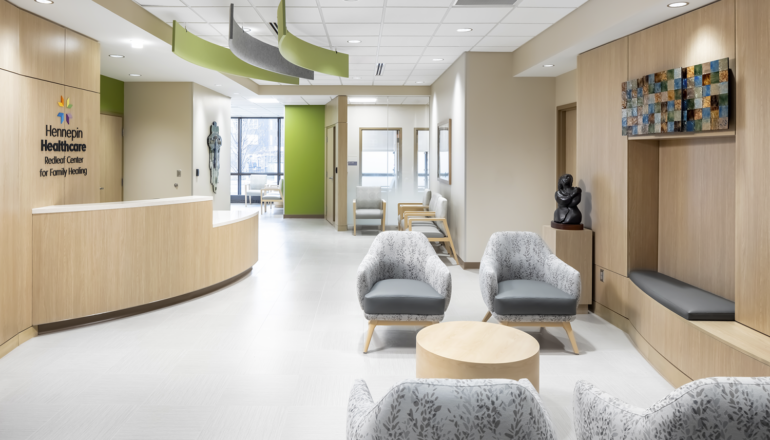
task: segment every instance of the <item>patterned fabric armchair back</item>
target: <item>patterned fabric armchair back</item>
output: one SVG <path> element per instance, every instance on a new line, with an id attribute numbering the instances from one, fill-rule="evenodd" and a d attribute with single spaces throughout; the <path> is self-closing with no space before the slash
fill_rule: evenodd
<path id="1" fill-rule="evenodd" d="M 349 398 L 347 440 L 369 440 L 388 439 L 411 440 L 445 439 L 482 440 L 555 440 L 556 436 L 551 422 L 536 391 L 529 381 L 489 380 L 414 379 L 405 381 L 391 389 L 383 399 L 374 404 L 366 383 L 360 380 L 355 382 Z"/>
<path id="2" fill-rule="evenodd" d="M 356 189 L 356 209 L 382 209 L 382 195 L 380 187 L 368 187 L 358 186 Z"/>
<path id="3" fill-rule="evenodd" d="M 698 380 L 682 386 L 648 409 L 637 408 L 627 404 L 601 391 L 589 383 L 581 381 L 576 384 L 573 399 L 574 423 L 578 440 L 627 439 L 704 439 L 770 439 L 770 378 L 736 378 L 718 377 Z"/>
<path id="4" fill-rule="evenodd" d="M 515 231 L 516 232 L 497 232 L 492 235 L 485 249 L 482 259 L 482 264 L 491 264 L 498 277 L 498 281 L 513 280 L 522 280 L 545 281 L 545 267 L 546 259 L 552 255 L 546 244 L 536 233 Z"/>

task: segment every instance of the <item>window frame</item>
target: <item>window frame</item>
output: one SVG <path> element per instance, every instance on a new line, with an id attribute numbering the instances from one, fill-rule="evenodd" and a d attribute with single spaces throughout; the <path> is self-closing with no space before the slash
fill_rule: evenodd
<path id="1" fill-rule="evenodd" d="M 243 179 L 244 176 L 258 175 L 277 176 L 276 183 L 280 183 L 280 179 L 284 176 L 286 170 L 282 170 L 282 142 L 284 117 L 231 117 L 231 120 L 238 120 L 238 133 L 237 137 L 238 141 L 237 150 L 237 172 L 230 172 L 232 183 L 232 176 L 237 176 L 238 180 L 237 187 L 238 187 L 237 194 L 231 194 L 231 202 L 236 202 L 241 200 L 233 200 L 237 198 L 245 197 L 242 193 L 243 187 L 245 183 Z M 243 120 L 249 119 L 273 119 L 277 120 L 277 138 L 278 142 L 277 149 L 277 172 L 267 173 L 247 173 L 242 171 L 243 167 L 242 124 Z"/>
<path id="2" fill-rule="evenodd" d="M 396 185 L 401 186 L 402 164 L 403 159 L 402 148 L 403 143 L 402 140 L 402 128 L 398 127 L 360 127 L 359 132 L 359 185 L 362 185 L 364 175 L 363 170 L 363 131 L 397 131 L 396 168 L 395 173 Z M 370 173 L 366 176 L 390 176 L 390 174 L 372 174 Z"/>
<path id="3" fill-rule="evenodd" d="M 421 174 L 418 168 L 420 151 L 418 150 L 419 144 L 418 140 L 420 131 L 428 131 L 428 142 L 430 143 L 430 127 L 416 127 L 414 130 L 414 171 L 415 169 L 414 177 L 417 190 L 420 191 L 419 180 L 421 176 L 426 176 L 426 185 L 423 190 L 430 190 L 430 145 L 428 145 L 428 150 L 424 153 L 427 153 L 425 163 L 425 173 Z"/>

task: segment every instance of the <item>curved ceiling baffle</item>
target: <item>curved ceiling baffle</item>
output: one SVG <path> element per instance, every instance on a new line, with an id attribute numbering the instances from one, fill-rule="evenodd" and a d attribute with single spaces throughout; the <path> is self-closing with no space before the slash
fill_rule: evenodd
<path id="1" fill-rule="evenodd" d="M 173 21 L 172 52 L 181 58 L 200 66 L 221 72 L 254 79 L 290 84 L 299 84 L 299 78 L 262 69 L 245 62 L 233 54 L 230 49 L 206 41 L 188 32 L 178 22 Z"/>
<path id="2" fill-rule="evenodd" d="M 311 44 L 295 36 L 288 31 L 286 25 L 285 0 L 281 0 L 278 9 L 278 27 L 279 49 L 281 54 L 285 59 L 294 64 L 313 71 L 330 75 L 349 78 L 349 55 L 326 49 Z"/>
<path id="3" fill-rule="evenodd" d="M 229 41 L 230 51 L 245 62 L 254 66 L 273 72 L 292 76 L 310 80 L 314 80 L 314 72 L 294 64 L 288 61 L 282 56 L 278 47 L 273 46 L 253 37 L 244 31 L 237 23 L 234 18 L 234 4 L 230 4 Z"/>

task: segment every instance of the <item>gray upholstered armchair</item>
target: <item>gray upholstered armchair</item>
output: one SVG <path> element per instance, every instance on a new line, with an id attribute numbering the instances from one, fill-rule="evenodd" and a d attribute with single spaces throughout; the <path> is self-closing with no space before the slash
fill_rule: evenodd
<path id="1" fill-rule="evenodd" d="M 394 325 L 427 326 L 441 321 L 450 302 L 452 285 L 450 272 L 437 255 L 424 235 L 416 232 L 401 232 L 389 231 L 378 234 L 358 269 L 357 278 L 358 299 L 366 318 L 369 322 L 368 331 L 363 352 L 367 352 L 375 327 L 379 325 Z"/>
<path id="2" fill-rule="evenodd" d="M 575 386 L 573 397 L 574 422 L 577 440 L 644 439 L 674 440 L 685 439 L 770 439 L 770 378 L 730 378 L 722 377 L 697 380 L 679 388 L 649 408 L 645 409 L 631 406 L 599 390 L 588 382 L 580 381 Z"/>
<path id="3" fill-rule="evenodd" d="M 356 189 L 356 197 L 353 201 L 353 235 L 356 235 L 356 223 L 357 219 L 381 219 L 381 225 L 382 231 L 385 231 L 386 207 L 386 202 L 381 198 L 381 187 L 368 187 L 358 186 Z"/>
<path id="4" fill-rule="evenodd" d="M 412 379 L 407 380 L 392 388 L 378 403 L 374 402 L 365 382 L 359 379 L 355 382 L 349 398 L 347 425 L 347 440 L 371 440 L 389 438 L 404 440 L 443 439 L 504 440 L 556 440 L 555 431 L 536 390 L 527 379 L 517 381 L 498 379 L 486 380 Z"/>
<path id="5" fill-rule="evenodd" d="M 579 353 L 570 322 L 576 318 L 581 286 L 581 281 L 579 272 L 562 261 L 551 252 L 544 241 L 537 234 L 530 232 L 497 232 L 492 235 L 486 247 L 480 264 L 479 279 L 482 297 L 489 310 L 484 319 L 485 323 L 493 315 L 502 325 L 515 326 L 562 327 L 566 330 L 575 354 Z"/>

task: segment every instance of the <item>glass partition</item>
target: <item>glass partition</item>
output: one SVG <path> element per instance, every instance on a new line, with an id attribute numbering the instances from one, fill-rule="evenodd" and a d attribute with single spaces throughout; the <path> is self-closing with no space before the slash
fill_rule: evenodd
<path id="1" fill-rule="evenodd" d="M 240 196 L 244 195 L 244 185 L 248 183 L 250 174 L 263 174 L 267 176 L 267 183 L 274 185 L 278 183 L 284 172 L 283 161 L 284 136 L 283 117 L 273 118 L 232 118 L 231 125 L 232 140 L 231 145 L 231 196 Z M 241 201 L 239 197 L 237 201 Z"/>

